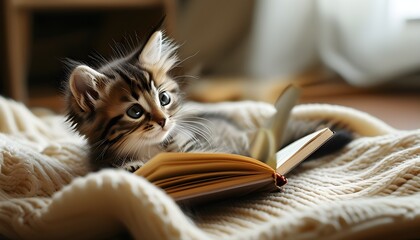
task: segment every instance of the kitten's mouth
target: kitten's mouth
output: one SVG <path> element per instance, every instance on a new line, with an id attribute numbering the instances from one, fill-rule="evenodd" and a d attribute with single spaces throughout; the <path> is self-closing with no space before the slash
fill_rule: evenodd
<path id="1" fill-rule="evenodd" d="M 156 141 L 160 142 L 167 138 L 169 134 L 173 128 L 172 126 L 166 126 L 162 129 L 159 129 L 155 131 L 153 131 L 148 137 L 149 139 L 158 140 Z"/>

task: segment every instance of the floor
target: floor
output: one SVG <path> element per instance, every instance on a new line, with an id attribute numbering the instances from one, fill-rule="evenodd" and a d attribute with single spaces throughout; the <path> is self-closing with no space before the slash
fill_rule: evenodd
<path id="1" fill-rule="evenodd" d="M 303 98 L 301 102 L 306 103 L 311 103 L 315 102 L 335 104 L 352 107 L 356 109 L 364 111 L 381 119 L 393 127 L 406 130 L 411 129 L 420 129 L 420 93 L 406 92 L 388 93 L 390 92 L 374 92 L 370 93 L 351 94 L 342 96 L 321 96 L 307 97 Z"/>
<path id="2" fill-rule="evenodd" d="M 344 81 L 336 78 L 327 80 L 320 78 L 318 74 L 310 74 L 310 77 L 306 76 L 302 76 L 292 79 L 274 82 L 267 84 L 260 82 L 250 81 L 245 85 L 243 79 L 235 79 L 228 81 L 221 79 L 214 81 L 200 80 L 200 83 L 193 86 L 190 90 L 190 94 L 192 99 L 200 101 L 208 101 L 212 102 L 230 100 L 240 100 L 245 99 L 260 100 L 270 102 L 274 102 L 278 94 L 285 86 L 291 82 L 298 85 L 302 88 L 300 103 L 325 103 L 341 105 L 351 107 L 366 112 L 379 118 L 393 127 L 406 130 L 413 129 L 420 129 L 420 89 L 381 89 L 377 88 L 369 89 L 363 89 L 350 86 Z"/>

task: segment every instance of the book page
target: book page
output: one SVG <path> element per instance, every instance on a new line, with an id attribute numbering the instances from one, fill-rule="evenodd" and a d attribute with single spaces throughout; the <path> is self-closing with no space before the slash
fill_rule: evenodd
<path id="1" fill-rule="evenodd" d="M 187 177 L 192 174 L 201 174 L 217 172 L 234 171 L 239 171 L 250 174 L 250 173 L 273 172 L 274 170 L 267 165 L 255 159 L 239 155 L 222 153 L 161 153 L 149 161 L 134 173 L 141 176 L 142 176 L 152 182 L 177 176 L 182 177 Z"/>
<path id="2" fill-rule="evenodd" d="M 277 167 L 276 168 L 278 173 L 284 175 L 287 173 L 300 163 L 321 146 L 329 139 L 330 139 L 333 133 L 330 129 L 325 128 L 318 131 L 308 135 L 292 143 L 281 150 L 276 154 Z"/>
<path id="3" fill-rule="evenodd" d="M 288 85 L 279 96 L 277 100 L 274 105 L 276 112 L 268 121 L 257 133 L 251 145 L 250 150 L 250 155 L 254 158 L 267 163 L 269 165 L 274 168 L 275 166 L 275 161 L 271 161 L 274 159 L 275 152 L 280 148 L 283 141 L 285 129 L 288 123 L 290 116 L 291 110 L 296 104 L 299 97 L 300 93 L 299 89 L 293 85 Z"/>
<path id="4" fill-rule="evenodd" d="M 173 197 L 176 202 L 182 205 L 188 205 L 188 206 L 200 204 L 222 199 L 237 198 L 255 193 L 262 192 L 271 192 L 276 191 L 280 188 L 274 183 L 274 178 L 261 177 L 257 177 L 249 176 L 249 178 L 247 177 L 245 182 L 243 179 L 233 179 L 225 181 L 220 182 L 221 185 L 212 185 L 200 186 L 182 191 L 172 192 L 168 194 Z"/>
<path id="5" fill-rule="evenodd" d="M 162 188 L 166 192 L 177 201 L 196 203 L 225 198 L 245 195 L 250 192 L 271 191 L 277 190 L 286 183 L 286 179 L 280 179 L 273 168 L 255 159 L 239 155 L 220 153 L 163 153 L 158 155 L 135 172 L 136 175 L 142 176 L 158 187 Z"/>
<path id="6" fill-rule="evenodd" d="M 267 175 L 267 173 L 254 175 L 236 176 L 211 180 L 211 184 L 205 181 L 188 184 L 166 188 L 165 191 L 177 202 L 181 204 L 194 205 L 221 199 L 236 198 L 253 193 L 278 191 L 283 185 L 287 183 L 287 179 L 283 176 L 276 174 L 273 169 L 274 175 Z"/>

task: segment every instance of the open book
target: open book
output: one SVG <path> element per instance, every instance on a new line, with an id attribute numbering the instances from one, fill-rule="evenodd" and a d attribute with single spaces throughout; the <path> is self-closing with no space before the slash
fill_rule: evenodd
<path id="1" fill-rule="evenodd" d="M 333 134 L 329 129 L 325 128 L 300 139 L 284 148 L 276 154 L 277 158 L 277 166 L 275 170 L 267 164 L 253 158 L 238 155 L 221 153 L 163 153 L 156 156 L 134 173 L 144 177 L 149 181 L 162 189 L 176 201 L 187 205 L 191 205 L 221 199 L 225 199 L 231 197 L 237 197 L 257 192 L 271 192 L 281 189 L 279 188 L 288 182 L 283 175 L 287 173 L 307 157 L 330 138 Z"/>
<path id="2" fill-rule="evenodd" d="M 290 112 L 297 101 L 299 93 L 296 87 L 290 86 L 284 90 L 275 104 L 277 112 L 267 124 L 258 131 L 252 143 L 250 151 L 252 158 L 238 155 L 222 153 L 163 153 L 159 154 L 149 161 L 134 173 L 143 177 L 163 190 L 179 203 L 187 205 L 193 205 L 231 197 L 237 197 L 257 192 L 267 192 L 278 191 L 287 181 L 284 175 L 295 167 L 326 142 L 334 134 L 326 128 L 308 135 L 294 142 L 276 153 L 276 151 L 282 143 L 283 134 L 289 118 Z"/>

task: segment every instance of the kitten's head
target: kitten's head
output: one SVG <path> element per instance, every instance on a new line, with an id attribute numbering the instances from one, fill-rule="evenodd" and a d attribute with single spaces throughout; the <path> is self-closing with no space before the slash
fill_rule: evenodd
<path id="1" fill-rule="evenodd" d="M 175 119 L 180 107 L 181 99 L 179 91 L 179 85 L 167 74 L 177 61 L 174 52 L 176 47 L 168 41 L 163 39 L 162 32 L 158 31 L 151 36 L 143 47 L 124 57 L 112 61 L 97 69 L 84 65 L 79 65 L 72 71 L 68 84 L 67 98 L 68 108 L 68 119 L 81 134 L 86 136 L 91 147 L 93 154 L 97 154 L 94 165 L 101 166 L 121 166 L 117 158 L 111 161 L 107 160 L 106 154 L 121 156 L 126 158 L 137 158 L 141 154 L 142 146 L 147 147 L 162 144 L 170 134 L 176 124 Z"/>

